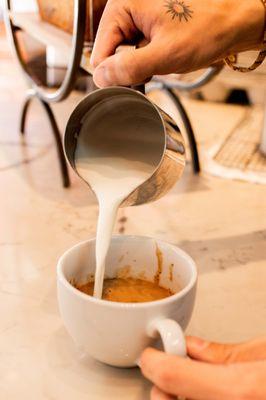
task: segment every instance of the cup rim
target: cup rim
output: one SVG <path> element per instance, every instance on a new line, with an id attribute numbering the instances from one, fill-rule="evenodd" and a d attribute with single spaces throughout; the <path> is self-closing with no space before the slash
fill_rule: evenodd
<path id="1" fill-rule="evenodd" d="M 184 297 L 194 286 L 197 282 L 197 269 L 195 261 L 186 252 L 175 245 L 165 241 L 148 236 L 134 235 L 113 235 L 111 240 L 129 239 L 154 240 L 158 245 L 162 244 L 171 247 L 181 256 L 186 259 L 191 269 L 191 276 L 188 284 L 178 292 L 166 298 L 148 302 L 134 303 L 114 302 L 102 299 L 98 299 L 88 295 L 75 288 L 66 278 L 63 271 L 65 259 L 69 256 L 69 254 L 77 248 L 83 246 L 88 243 L 95 242 L 95 238 L 88 239 L 80 242 L 71 247 L 63 253 L 63 254 L 59 259 L 57 265 L 57 281 L 62 283 L 68 291 L 72 292 L 73 294 L 86 301 L 105 307 L 125 309 L 125 308 L 135 310 L 146 308 L 152 308 L 158 306 L 166 305 Z"/>

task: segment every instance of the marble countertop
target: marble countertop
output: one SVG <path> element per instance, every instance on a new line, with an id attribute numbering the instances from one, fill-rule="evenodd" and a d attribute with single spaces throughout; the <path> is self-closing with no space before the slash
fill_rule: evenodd
<path id="1" fill-rule="evenodd" d="M 58 312 L 56 296 L 56 265 L 58 257 L 71 245 L 95 235 L 97 216 L 97 206 L 94 197 L 76 177 L 72 176 L 72 187 L 68 190 L 62 190 L 55 151 L 48 125 L 37 104 L 33 105 L 26 139 L 27 145 L 20 140 L 17 130 L 20 106 L 25 88 L 15 67 L 9 61 L 0 64 L 0 128 L 0 183 L 2 190 L 0 200 L 0 258 L 1 262 L 0 277 L 0 398 L 11 400 L 23 399 L 34 400 L 94 400 L 107 399 L 144 400 L 149 398 L 149 385 L 141 376 L 137 369 L 121 370 L 105 366 L 80 354 L 65 330 Z M 221 341 L 238 341 L 265 334 L 266 330 L 266 230 L 265 186 L 235 181 L 227 181 L 206 175 L 194 176 L 188 163 L 184 177 L 166 197 L 153 204 L 121 210 L 115 232 L 148 235 L 175 243 L 188 252 L 197 262 L 199 274 L 199 282 L 196 306 L 187 333 Z M 186 100 L 201 148 L 212 145 L 218 137 L 225 136 L 243 117 L 244 110 L 240 107 L 209 104 Z M 63 127 L 67 116 L 79 98 L 75 94 L 70 100 L 54 107 Z M 168 107 L 167 101 L 157 94 L 156 100 Z"/>

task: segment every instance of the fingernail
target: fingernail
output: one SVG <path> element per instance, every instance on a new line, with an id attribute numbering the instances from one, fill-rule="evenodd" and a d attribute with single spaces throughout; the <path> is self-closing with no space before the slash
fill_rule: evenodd
<path id="1" fill-rule="evenodd" d="M 93 77 L 95 83 L 99 88 L 105 87 L 110 85 L 110 79 L 108 70 L 105 66 L 101 66 L 97 68 L 96 68 L 94 72 Z"/>
<path id="2" fill-rule="evenodd" d="M 200 338 L 196 337 L 193 337 L 192 340 L 192 344 L 199 349 L 201 349 L 206 348 L 209 344 L 209 342 Z"/>

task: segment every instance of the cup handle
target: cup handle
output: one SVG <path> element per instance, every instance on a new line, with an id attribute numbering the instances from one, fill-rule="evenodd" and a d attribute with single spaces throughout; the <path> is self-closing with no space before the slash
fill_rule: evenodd
<path id="1" fill-rule="evenodd" d="M 153 338 L 158 337 L 158 332 L 161 337 L 163 344 L 165 352 L 169 354 L 176 355 L 183 357 L 187 357 L 186 343 L 184 334 L 182 329 L 179 324 L 175 321 L 171 319 L 159 319 L 152 322 L 149 326 L 148 331 L 148 335 Z"/>

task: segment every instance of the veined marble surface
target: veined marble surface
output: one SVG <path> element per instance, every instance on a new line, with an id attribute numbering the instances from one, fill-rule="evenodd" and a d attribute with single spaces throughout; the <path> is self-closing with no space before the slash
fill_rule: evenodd
<path id="1" fill-rule="evenodd" d="M 144 400 L 149 398 L 149 385 L 141 376 L 137 369 L 123 370 L 107 367 L 78 353 L 64 328 L 58 312 L 56 296 L 56 265 L 58 258 L 66 249 L 79 241 L 94 236 L 98 212 L 95 200 L 84 184 L 72 175 L 72 188 L 62 189 L 54 145 L 48 123 L 37 103 L 32 106 L 25 142 L 21 141 L 18 131 L 18 120 L 25 87 L 17 68 L 10 59 L 2 39 L 0 54 L 0 183 L 1 190 L 0 203 L 0 316 L 0 398 L 11 400 L 86 400 Z M 210 339 L 224 341 L 236 341 L 248 339 L 266 333 L 266 187 L 247 183 L 228 181 L 203 175 L 197 177 L 193 175 L 188 164 L 184 177 L 166 197 L 153 204 L 122 210 L 114 231 L 152 236 L 175 243 L 188 252 L 198 263 L 199 281 L 196 305 L 188 332 Z M 201 147 L 212 145 L 218 138 L 226 136 L 242 119 L 245 111 L 240 107 L 209 104 L 185 100 Z M 70 100 L 54 107 L 62 128 L 70 112 L 80 97 L 75 94 Z M 156 92 L 152 97 L 172 113 L 169 102 Z"/>

